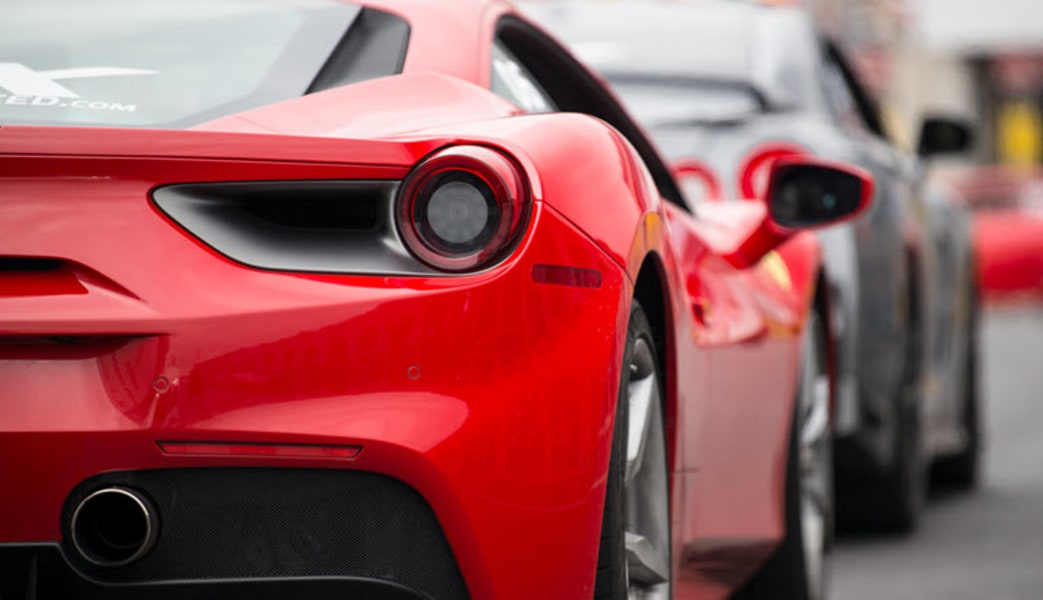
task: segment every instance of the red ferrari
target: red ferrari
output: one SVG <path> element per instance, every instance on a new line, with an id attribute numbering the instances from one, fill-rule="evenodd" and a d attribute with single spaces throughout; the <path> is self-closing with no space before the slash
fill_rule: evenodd
<path id="1" fill-rule="evenodd" d="M 800 230 L 834 222 L 864 209 L 873 183 L 862 172 L 797 158 L 774 164 L 765 202 L 687 209 L 663 162 L 611 93 L 561 46 L 499 0 L 238 1 L 220 0 L 59 2 L 10 1 L 0 28 L 0 375 L 0 598 L 327 598 L 448 599 L 715 598 L 737 591 L 751 598 L 821 598 L 830 538 L 830 337 L 817 241 Z"/>

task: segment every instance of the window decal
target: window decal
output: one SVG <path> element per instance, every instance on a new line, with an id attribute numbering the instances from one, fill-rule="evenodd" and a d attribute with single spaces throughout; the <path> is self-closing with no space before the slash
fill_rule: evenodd
<path id="1" fill-rule="evenodd" d="M 101 66 L 37 71 L 20 63 L 7 62 L 0 64 L 0 103 L 11 106 L 72 108 L 132 112 L 137 108 L 134 104 L 97 100 L 82 99 L 78 94 L 61 83 L 61 81 L 90 78 L 130 76 L 135 75 L 153 75 L 158 72 L 152 70 Z"/>

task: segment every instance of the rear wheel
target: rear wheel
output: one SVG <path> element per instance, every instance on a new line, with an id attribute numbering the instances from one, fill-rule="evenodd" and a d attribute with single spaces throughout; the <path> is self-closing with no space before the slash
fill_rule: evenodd
<path id="1" fill-rule="evenodd" d="M 843 481 L 841 503 L 845 508 L 844 525 L 853 529 L 889 532 L 903 534 L 916 529 L 926 494 L 927 474 L 926 462 L 922 445 L 922 426 L 920 413 L 921 341 L 919 325 L 918 295 L 914 286 L 908 294 L 909 319 L 906 324 L 906 335 L 904 369 L 894 398 L 889 432 L 890 460 L 880 471 L 867 473 L 862 477 Z"/>
<path id="2" fill-rule="evenodd" d="M 922 448 L 921 425 L 917 398 L 907 397 L 902 399 L 894 441 L 894 459 L 891 466 L 884 472 L 878 498 L 874 503 L 871 525 L 877 529 L 899 533 L 909 533 L 916 529 L 926 494 L 926 468 Z"/>
<path id="3" fill-rule="evenodd" d="M 921 429 L 916 398 L 906 397 L 901 399 L 896 410 L 890 439 L 892 456 L 890 464 L 881 471 L 874 469 L 861 472 L 844 474 L 838 490 L 841 526 L 846 530 L 884 532 L 900 534 L 910 533 L 916 528 L 926 494 L 927 471 L 921 444 Z"/>
<path id="4" fill-rule="evenodd" d="M 960 391 L 962 403 L 961 410 L 962 420 L 961 424 L 965 438 L 965 445 L 959 452 L 941 457 L 934 463 L 932 470 L 932 483 L 958 490 L 971 490 L 977 486 L 980 474 L 981 430 L 979 371 L 980 367 L 977 335 L 979 308 L 975 297 L 971 303 L 967 329 L 967 341 L 963 362 L 960 366 L 963 379 Z"/>
<path id="5" fill-rule="evenodd" d="M 670 598 L 670 520 L 665 438 L 662 404 L 662 377 L 650 328 L 641 307 L 635 301 L 630 317 L 616 413 L 602 526 L 595 591 L 596 600 L 666 600 Z"/>
<path id="6" fill-rule="evenodd" d="M 735 597 L 744 600 L 778 599 L 783 600 L 818 600 L 827 597 L 830 559 L 832 551 L 834 514 L 832 450 L 832 432 L 829 401 L 830 385 L 825 354 L 826 342 L 822 326 L 817 316 L 813 315 L 806 326 L 800 379 L 788 447 L 785 495 L 785 537 L 777 551 L 754 577 Z"/>
<path id="7" fill-rule="evenodd" d="M 869 525 L 874 529 L 899 533 L 910 533 L 917 527 L 921 511 L 926 497 L 927 467 L 922 444 L 921 399 L 920 387 L 922 351 L 920 329 L 919 289 L 913 284 L 908 295 L 909 319 L 907 325 L 907 337 L 905 367 L 895 405 L 892 444 L 892 462 L 883 472 L 875 493 L 867 496 L 870 502 Z"/>

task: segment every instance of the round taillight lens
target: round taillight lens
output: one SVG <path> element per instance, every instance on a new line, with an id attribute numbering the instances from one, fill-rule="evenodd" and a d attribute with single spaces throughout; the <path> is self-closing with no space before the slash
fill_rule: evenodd
<path id="1" fill-rule="evenodd" d="M 742 163 L 739 170 L 739 189 L 744 199 L 753 199 L 762 198 L 767 191 L 768 179 L 773 163 L 778 159 L 790 156 L 799 156 L 809 154 L 805 149 L 794 144 L 777 143 L 760 146 L 750 153 Z"/>
<path id="2" fill-rule="evenodd" d="M 407 247 L 419 260 L 436 269 L 453 272 L 469 271 L 487 266 L 504 257 L 516 241 L 528 218 L 531 202 L 528 184 L 519 167 L 505 155 L 493 149 L 477 146 L 456 146 L 439 151 L 418 164 L 403 183 L 396 202 L 396 219 L 399 232 Z"/>
<path id="3" fill-rule="evenodd" d="M 677 182 L 686 200 L 693 206 L 706 202 L 721 200 L 721 185 L 714 171 L 702 162 L 692 159 L 680 159 L 673 164 L 672 171 Z"/>

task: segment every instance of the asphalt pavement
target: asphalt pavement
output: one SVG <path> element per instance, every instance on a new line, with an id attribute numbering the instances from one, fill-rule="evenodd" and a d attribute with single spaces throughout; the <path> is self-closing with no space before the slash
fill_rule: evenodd
<path id="1" fill-rule="evenodd" d="M 835 556 L 832 597 L 836 600 L 942 600 L 1043 600 L 1043 309 L 992 309 L 984 316 L 982 333 L 987 429 L 984 482 L 978 491 L 968 494 L 941 494 L 930 499 L 918 532 L 906 538 L 848 536 L 839 540 Z"/>

